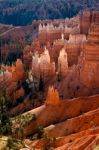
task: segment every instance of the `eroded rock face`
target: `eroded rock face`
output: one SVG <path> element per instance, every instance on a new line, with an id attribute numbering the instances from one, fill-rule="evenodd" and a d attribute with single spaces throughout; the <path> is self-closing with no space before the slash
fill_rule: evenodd
<path id="1" fill-rule="evenodd" d="M 60 51 L 60 53 L 58 59 L 58 70 L 59 74 L 62 74 L 60 75 L 65 76 L 67 74 L 68 66 L 67 54 L 64 48 Z"/>
<path id="2" fill-rule="evenodd" d="M 90 10 L 92 11 L 86 10 L 88 11 L 83 11 L 80 17 L 80 28 L 81 32 L 80 30 L 81 34 L 88 34 L 88 31 L 91 26 L 92 23 L 99 23 L 99 12 L 98 11 L 94 11 Z"/>
<path id="3" fill-rule="evenodd" d="M 85 35 L 77 34 L 71 35 L 70 33 L 69 40 L 66 40 L 64 36 L 66 35 L 62 34 L 61 33 L 61 38 L 53 40 L 53 44 L 52 46 L 50 42 L 47 42 L 45 45 L 46 49 L 47 47 L 49 58 L 50 56 L 50 62 L 55 62 L 56 70 L 58 70 L 58 58 L 60 54 L 61 49 L 63 49 L 64 48 L 67 54 L 68 64 L 70 66 L 71 66 L 78 63 L 78 56 L 79 56 L 81 51 L 83 50 L 83 46 L 86 41 L 86 37 Z M 40 41 L 36 39 L 37 40 L 34 40 L 31 46 L 29 46 L 25 47 L 24 51 L 23 52 L 24 56 L 23 54 L 24 61 L 26 65 L 27 66 L 31 67 L 31 55 L 35 55 L 34 56 L 33 58 L 41 56 L 44 56 L 45 51 L 44 49 L 44 45 L 42 48 L 42 45 Z M 42 38 L 43 40 L 43 37 Z"/>
<path id="4" fill-rule="evenodd" d="M 82 67 L 80 71 L 80 78 L 81 82 L 89 88 L 99 88 L 99 80 L 98 76 L 99 72 L 99 24 L 92 24 L 91 28 L 90 29 L 88 37 L 88 41 L 85 45 L 84 50 L 84 58 Z"/>
<path id="5" fill-rule="evenodd" d="M 0 77 L 0 87 L 1 91 L 6 90 L 6 92 L 10 94 L 11 93 L 12 93 L 16 90 L 17 86 L 17 81 L 22 81 L 24 78 L 25 72 L 24 71 L 24 67 L 22 61 L 19 59 L 18 58 L 14 67 L 14 65 L 10 66 L 2 66 L 2 69 L 5 71 L 1 72 Z"/>
<path id="6" fill-rule="evenodd" d="M 75 64 L 76 66 L 78 63 L 78 58 L 80 54 L 80 53 L 83 49 L 84 43 L 86 43 L 86 35 L 82 34 L 75 34 L 77 35 L 73 34 L 75 35 L 70 34 L 69 39 L 65 45 L 66 50 L 68 57 L 68 62 L 69 66 L 71 66 Z"/>
<path id="7" fill-rule="evenodd" d="M 45 76 L 46 76 L 47 80 L 49 77 L 54 77 L 49 81 L 47 81 L 46 85 L 46 89 L 48 89 L 49 85 L 54 85 L 55 89 L 57 87 L 60 96 L 64 98 L 70 98 L 88 95 L 93 95 L 94 93 L 98 93 L 98 86 L 99 84 L 97 75 L 98 73 L 98 51 L 99 47 L 98 42 L 98 24 L 93 24 L 90 30 L 89 29 L 90 27 L 88 23 L 90 19 L 90 12 L 89 10 L 86 14 L 87 19 L 88 19 L 86 23 L 87 25 L 87 29 L 85 30 L 89 30 L 89 32 L 86 39 L 86 34 L 82 34 L 76 33 L 78 26 L 79 28 L 79 22 L 82 21 L 78 19 L 78 22 L 74 23 L 73 24 L 74 20 L 70 19 L 68 24 L 68 21 L 60 23 L 56 26 L 54 25 L 52 21 L 46 25 L 42 23 L 40 24 L 38 37 L 33 41 L 32 45 L 25 48 L 26 52 L 24 50 L 24 54 L 27 66 L 30 68 L 32 68 L 32 72 L 34 76 L 40 77 L 40 75 L 42 75 L 44 80 Z M 94 12 L 92 11 L 93 22 L 97 22 L 98 18 L 98 12 Z M 39 39 L 41 34 L 45 33 L 46 31 L 46 35 L 51 40 L 47 40 L 44 36 L 41 36 L 41 40 L 44 40 L 44 43 Z M 64 79 L 63 77 L 60 82 L 56 82 L 59 81 L 57 77 L 57 71 L 59 76 L 59 74 L 64 75 Z M 61 32 L 59 38 L 58 35 L 52 36 L 51 34 L 55 33 L 54 32 L 54 28 L 56 33 L 60 30 Z M 71 31 L 70 32 L 67 39 L 65 36 L 65 32 L 64 34 L 65 28 L 67 32 Z M 61 49 L 63 49 L 64 47 L 64 54 L 61 55 Z M 44 50 L 44 46 L 46 46 L 47 51 Z M 65 53 L 66 53 L 66 57 L 64 58 Z M 76 32 L 71 32 L 74 30 Z M 32 58 L 33 55 L 33 60 Z M 74 67 L 75 69 L 72 68 Z"/>
<path id="8" fill-rule="evenodd" d="M 6 71 L 0 73 L 0 92 L 1 90 L 0 94 L 4 94 L 2 93 L 3 91 L 10 92 L 11 89 L 15 89 L 16 87 L 16 83 L 13 84 L 12 77 L 12 73 L 6 70 Z"/>
<path id="9" fill-rule="evenodd" d="M 62 32 L 64 33 L 64 37 L 67 39 L 69 39 L 69 35 L 72 34 L 79 34 L 80 32 L 79 22 L 79 18 L 77 15 L 76 17 L 69 19 L 61 20 L 57 20 L 51 21 L 44 23 L 44 21 L 37 23 L 39 24 L 38 33 L 39 31 L 38 36 L 38 38 L 41 44 L 44 45 L 46 44 L 46 41 L 48 41 L 52 44 L 54 40 L 59 39 L 61 38 L 61 34 Z"/>
<path id="10" fill-rule="evenodd" d="M 44 77 L 48 77 L 54 74 L 55 74 L 55 63 L 53 63 L 55 62 L 51 63 L 49 52 L 46 48 L 45 46 L 44 52 L 39 56 L 39 55 L 36 51 L 35 54 L 32 58 L 32 72 L 33 76 L 40 78 L 38 77 L 42 76 L 44 79 Z"/>
<path id="11" fill-rule="evenodd" d="M 50 137 L 60 137 L 68 135 L 75 133 L 80 132 L 84 130 L 86 130 L 93 127 L 94 125 L 95 127 L 99 126 L 99 117 L 98 119 L 99 113 L 99 109 L 95 109 L 97 110 L 89 111 L 89 112 L 77 117 L 72 118 L 64 122 L 58 123 L 60 124 L 55 124 L 55 126 L 53 125 L 52 129 L 50 126 L 46 128 L 47 132 Z M 58 130 L 61 129 L 60 131 Z"/>
<path id="12" fill-rule="evenodd" d="M 59 149 L 64 150 L 62 149 L 66 150 L 70 148 L 73 149 L 74 149 L 74 148 L 78 150 L 85 149 L 85 148 L 89 150 L 90 149 L 95 149 L 99 143 L 99 128 L 95 127 L 97 128 L 91 128 L 87 130 L 86 130 L 76 133 L 66 136 L 58 138 L 57 138 L 51 142 L 50 139 L 51 138 L 46 139 L 42 138 L 44 139 L 34 140 L 36 141 L 25 140 L 24 142 L 29 146 L 31 147 L 29 148 L 43 149 L 44 147 L 48 147 L 49 144 L 49 148 L 51 147 L 55 149 L 56 150 L 61 150 Z"/>
<path id="13" fill-rule="evenodd" d="M 64 121 L 67 123 L 67 118 L 69 123 L 70 123 L 69 119 L 75 117 L 75 118 L 83 113 L 85 113 L 92 110 L 98 109 L 99 103 L 98 98 L 99 100 L 99 95 L 91 97 L 81 98 L 70 100 L 64 100 L 59 102 L 59 98 L 57 92 L 51 88 L 50 91 L 51 89 L 50 96 L 48 93 L 48 98 L 47 100 L 46 98 L 46 103 L 48 99 L 48 103 L 49 104 L 41 105 L 43 106 L 37 108 L 30 111 L 29 112 L 29 113 L 34 114 L 35 114 L 37 118 L 36 120 L 32 120 L 28 125 L 27 123 L 25 127 L 24 125 L 24 134 L 27 135 L 25 136 L 30 135 L 36 132 L 39 126 L 45 127 L 49 127 L 47 126 Z M 68 128 L 71 128 L 72 126 L 72 124 L 68 124 Z M 62 127 L 62 133 L 64 133 L 65 132 Z M 97 120 L 96 118 L 96 123 L 99 123 Z M 17 124 L 13 124 L 15 128 L 16 125 Z M 26 115 L 28 112 L 24 114 L 22 115 Z M 79 120 L 78 118 L 78 121 L 80 124 Z M 17 125 L 20 126 L 20 124 Z M 97 114 L 98 115 L 99 111 Z M 66 132 L 68 133 L 67 130 Z M 55 98 L 56 96 L 56 100 Z M 83 118 L 83 115 L 82 116 Z M 88 119 L 88 116 L 87 117 Z M 92 118 L 91 119 L 92 121 Z M 83 120 L 82 121 L 83 123 Z"/>
<path id="14" fill-rule="evenodd" d="M 78 150 L 86 148 L 93 148 L 93 146 L 97 146 L 99 142 L 99 137 L 98 139 L 99 131 L 99 103 L 98 98 L 99 100 L 99 95 L 95 96 L 70 100 L 59 101 L 59 97 L 55 96 L 57 95 L 57 91 L 54 90 L 53 87 L 50 87 L 46 101 L 49 103 L 37 108 L 30 111 L 29 112 L 30 114 L 34 114 L 38 117 L 37 118 L 36 120 L 30 122 L 24 126 L 24 134 L 27 135 L 32 134 L 30 133 L 35 133 L 38 127 L 41 126 L 45 127 L 44 130 L 47 135 L 47 139 L 46 136 L 44 138 L 32 141 L 28 140 L 25 140 L 25 143 L 31 148 L 36 148 L 41 149 L 48 146 L 58 149 L 66 149 L 70 147 L 72 149 L 74 148 Z M 26 115 L 28 112 L 24 114 L 21 115 Z M 52 140 L 50 139 L 56 139 L 54 140 L 50 141 Z M 56 99 L 58 100 L 56 102 L 55 98 Z"/>
<path id="15" fill-rule="evenodd" d="M 19 59 L 17 59 L 15 67 L 16 72 L 17 80 L 23 80 L 24 79 L 24 75 L 25 71 L 24 73 L 24 67 L 22 61 Z"/>
<path id="16" fill-rule="evenodd" d="M 82 149 L 86 149 L 90 150 L 91 149 L 95 149 L 97 146 L 99 142 L 99 135 L 90 135 L 88 136 L 82 136 L 81 138 L 77 138 L 77 139 L 71 142 L 69 142 L 66 144 L 64 144 L 64 145 L 57 148 L 54 150 L 66 150 L 70 148 L 70 149 L 74 149 L 78 150 Z"/>
<path id="17" fill-rule="evenodd" d="M 23 119 L 29 112 L 35 119 L 30 120 L 27 118 L 26 123 L 22 127 L 24 131 L 24 135 L 27 136 L 37 133 L 40 126 L 44 128 L 44 130 L 48 137 L 38 140 L 29 143 L 31 148 L 37 148 L 41 149 L 46 147 L 44 146 L 51 146 L 57 150 L 63 149 L 61 150 L 71 149 L 76 150 L 91 149 L 99 143 L 99 95 L 89 96 L 99 89 L 99 77 L 98 79 L 99 70 L 99 24 L 97 23 L 92 24 L 87 37 L 83 34 L 79 34 L 79 28 L 78 24 L 74 25 L 67 26 L 63 23 L 56 27 L 51 23 L 46 25 L 48 26 L 42 25 L 39 26 L 39 37 L 33 41 L 32 45 L 24 48 L 23 55 L 24 61 L 26 66 L 29 70 L 29 77 L 30 81 L 33 81 L 33 77 L 42 78 L 45 84 L 44 86 L 45 90 L 44 95 L 48 88 L 48 93 L 44 105 L 41 106 L 41 102 L 38 108 L 34 109 L 34 105 L 30 99 L 30 95 L 27 95 L 27 97 L 24 97 L 24 102 L 21 103 L 13 108 L 9 113 L 10 116 L 16 115 L 32 109 L 32 110 L 21 115 Z M 25 92 L 23 88 L 18 89 L 16 92 L 13 91 L 16 87 L 16 81 L 21 81 L 24 77 L 24 68 L 22 62 L 19 60 L 17 60 L 16 65 L 11 67 L 6 66 L 4 74 L 0 74 L 0 83 L 2 83 L 2 87 L 6 84 L 7 90 L 11 91 L 12 89 L 14 100 L 21 96 L 25 95 Z M 97 21 L 97 13 L 92 13 L 88 12 L 85 19 L 86 21 L 84 25 L 82 23 L 82 28 L 86 29 L 85 30 L 86 35 L 90 26 L 90 14 L 94 23 Z M 21 123 L 16 124 L 13 121 L 13 128 L 21 127 Z M 53 143 L 49 138 L 57 138 Z M 46 76 L 48 80 L 44 80 Z M 46 46 L 44 50 L 44 45 Z"/>
<path id="18" fill-rule="evenodd" d="M 61 104 L 60 103 L 60 101 L 58 91 L 54 89 L 53 85 L 52 87 L 49 87 L 48 92 L 48 93 L 45 103 L 47 105 L 51 105 L 52 106 Z"/>
<path id="19" fill-rule="evenodd" d="M 80 22 L 79 15 L 75 17 L 70 19 L 60 20 L 51 20 L 43 21 L 45 20 L 39 21 L 33 21 L 39 26 L 38 29 L 38 37 L 34 40 L 33 41 L 32 45 L 25 48 L 23 52 L 24 54 L 24 59 L 26 63 L 27 61 L 27 66 L 31 65 L 30 60 L 31 62 L 31 58 L 30 53 L 35 53 L 35 51 L 38 51 L 39 54 L 42 54 L 44 50 L 44 46 L 46 46 L 48 48 L 51 59 L 52 62 L 53 60 L 56 64 L 56 66 L 57 66 L 59 54 L 61 49 L 64 47 L 65 47 L 68 57 L 68 62 L 69 66 L 71 66 L 78 63 L 78 56 L 80 55 L 80 51 L 81 51 L 83 47 L 83 43 L 86 42 L 86 36 L 84 35 L 80 35 Z"/>

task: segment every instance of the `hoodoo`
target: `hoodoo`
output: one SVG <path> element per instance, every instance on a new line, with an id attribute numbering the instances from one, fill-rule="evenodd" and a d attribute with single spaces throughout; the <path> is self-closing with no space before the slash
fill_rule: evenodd
<path id="1" fill-rule="evenodd" d="M 81 68 L 80 75 L 80 79 L 83 84 L 90 88 L 99 88 L 99 76 L 98 78 L 99 70 L 99 24 L 92 24 L 90 30 L 89 29 L 88 40 L 86 44 L 85 43 L 84 52 L 84 56 L 83 67 Z"/>
<path id="2" fill-rule="evenodd" d="M 6 0 L 8 1 L 0 1 L 0 20 L 7 14 L 6 21 L 12 16 L 12 12 L 14 12 L 14 21 L 19 22 L 21 16 L 23 16 L 28 25 L 30 22 L 30 17 L 38 19 L 41 15 L 42 20 L 33 20 L 32 25 L 22 26 L 17 26 L 0 24 L 0 50 L 1 54 L 0 67 L 0 150 L 33 150 L 31 149 L 40 150 L 99 150 L 99 74 L 99 13 L 98 9 L 89 9 L 83 10 L 76 15 L 72 17 L 72 12 L 74 15 L 81 9 L 86 8 L 88 3 L 88 9 L 94 3 L 94 8 L 99 6 L 98 0 L 80 0 L 76 2 L 73 0 L 45 0 L 33 1 L 29 0 L 26 6 L 26 1 Z M 47 14 L 48 11 L 48 17 L 50 18 L 54 12 L 53 18 L 60 17 L 65 19 L 52 19 L 43 20 Z M 2 16 L 2 4 L 4 8 Z M 70 12 L 71 5 L 73 10 Z M 36 12 L 34 13 L 34 8 L 36 8 Z M 7 10 L 5 7 L 7 2 Z M 18 13 L 22 10 L 22 14 Z M 23 23 L 22 17 L 21 19 L 21 23 Z M 28 12 L 29 17 L 26 16 Z M 17 10 L 18 14 L 15 14 Z M 65 18 L 67 16 L 70 18 Z"/>

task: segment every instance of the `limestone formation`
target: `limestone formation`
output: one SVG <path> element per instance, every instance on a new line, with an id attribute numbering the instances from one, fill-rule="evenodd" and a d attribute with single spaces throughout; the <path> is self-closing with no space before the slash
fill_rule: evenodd
<path id="1" fill-rule="evenodd" d="M 14 65 L 10 66 L 2 66 L 3 68 L 3 70 L 0 74 L 0 85 L 1 93 L 2 93 L 4 89 L 8 94 L 12 94 L 12 93 L 14 94 L 15 89 L 16 91 L 17 85 L 17 81 L 22 81 L 24 78 L 24 69 L 22 61 L 19 59 L 18 58 L 14 67 Z"/>
<path id="2" fill-rule="evenodd" d="M 24 128 L 24 134 L 27 135 L 25 136 L 30 135 L 36 132 L 39 126 L 46 127 L 53 124 L 54 125 L 55 123 L 59 123 L 63 121 L 69 122 L 70 123 L 70 117 L 73 122 L 74 118 L 73 120 L 74 117 L 77 121 L 77 117 L 78 115 L 80 119 L 81 118 L 80 115 L 93 110 L 98 109 L 97 114 L 98 116 L 99 114 L 99 108 L 98 110 L 99 104 L 99 100 L 98 102 L 99 97 L 98 95 L 96 96 L 80 98 L 73 99 L 71 100 L 67 100 L 59 101 L 59 98 L 56 91 L 52 88 L 50 89 L 52 93 L 51 95 L 52 96 L 48 97 L 52 99 L 48 99 L 49 103 L 51 100 L 51 103 L 46 104 L 39 107 L 30 111 L 29 110 L 29 113 L 34 114 L 38 117 L 37 118 L 36 120 L 32 120 L 30 123 L 25 125 Z M 97 118 L 95 123 L 97 123 L 99 126 L 99 121 L 97 119 L 99 119 L 99 117 L 95 117 Z M 63 131 L 64 127 L 62 129 L 62 133 L 67 132 L 69 131 L 64 130 Z M 72 125 L 68 124 L 68 128 L 74 127 Z M 56 104 L 54 105 L 54 99 L 57 98 Z M 15 124 L 13 124 L 14 129 L 17 125 Z M 57 130 L 61 132 L 61 128 L 60 128 Z M 22 116 L 27 114 L 28 112 L 23 114 L 22 115 Z M 57 101 L 59 102 L 57 106 Z M 75 126 L 75 131 L 76 129 L 76 124 Z M 19 127 L 21 125 L 19 124 L 18 124 Z M 84 123 L 83 121 L 82 119 L 82 123 Z M 92 123 L 91 126 L 93 126 Z M 18 107 L 17 110 L 18 112 Z M 90 113 L 89 114 L 91 117 Z M 79 123 L 79 118 L 78 121 Z M 47 101 L 47 99 L 45 100 Z M 82 116 L 83 118 L 83 115 Z M 87 116 L 88 118 L 88 115 Z M 92 120 L 92 117 L 91 118 Z M 54 95 L 53 94 L 54 93 Z"/>
<path id="3" fill-rule="evenodd" d="M 61 33 L 65 33 L 64 34 L 65 39 L 69 39 L 69 35 L 72 34 L 79 34 L 80 32 L 79 21 L 78 17 L 74 17 L 74 18 L 62 20 L 48 21 L 49 22 L 43 21 L 41 21 L 43 22 L 39 24 L 39 21 L 38 23 L 39 25 L 38 30 L 39 34 L 38 32 L 38 38 L 41 44 L 44 45 L 46 44 L 46 41 L 48 41 L 52 44 L 54 40 L 62 38 L 61 37 Z M 55 25 L 56 24 L 58 25 Z"/>
<path id="4" fill-rule="evenodd" d="M 83 65 L 80 72 L 80 78 L 81 82 L 89 88 L 95 89 L 93 88 L 99 88 L 99 80 L 98 76 L 99 72 L 99 40 L 98 42 L 99 38 L 98 39 L 99 35 L 99 24 L 92 24 L 92 25 L 89 32 L 88 37 L 88 41 L 85 45 L 84 50 L 84 58 Z"/>
<path id="5" fill-rule="evenodd" d="M 83 49 L 83 46 L 86 41 L 86 36 L 84 35 L 78 34 L 74 35 L 70 34 L 69 39 L 65 44 L 65 48 L 68 56 L 68 62 L 69 66 L 71 66 L 78 63 L 78 58 L 80 54 L 80 53 Z"/>
<path id="6" fill-rule="evenodd" d="M 13 93 L 16 89 L 17 85 L 15 81 L 13 81 L 13 79 L 12 72 L 11 72 L 7 70 L 5 71 L 0 73 L 0 95 L 3 95 L 5 93 L 9 95 Z"/>
<path id="7" fill-rule="evenodd" d="M 45 103 L 47 105 L 48 105 L 54 106 L 55 104 L 55 106 L 60 104 L 60 101 L 58 91 L 55 89 L 54 89 L 53 85 L 52 87 L 49 87 L 47 97 Z"/>
<path id="8" fill-rule="evenodd" d="M 67 54 L 64 48 L 60 51 L 60 53 L 58 59 L 58 70 L 59 74 L 63 76 L 67 74 L 68 67 L 68 63 Z"/>
<path id="9" fill-rule="evenodd" d="M 32 58 L 32 70 L 33 76 L 40 77 L 40 76 L 45 77 L 55 74 L 55 63 L 53 62 L 52 64 L 51 62 L 49 53 L 47 49 L 46 48 L 45 46 L 44 52 L 39 56 L 40 55 L 36 52 L 34 56 Z"/>
<path id="10" fill-rule="evenodd" d="M 44 149 L 67 150 L 69 149 L 74 150 L 93 150 L 99 143 L 99 76 L 98 78 L 99 72 L 99 12 L 95 11 L 90 11 L 88 10 L 71 19 L 51 20 L 44 20 L 34 21 L 34 26 L 38 29 L 38 33 L 37 37 L 33 40 L 32 44 L 25 47 L 23 51 L 23 63 L 19 58 L 15 63 L 15 65 L 9 66 L 1 64 L 0 77 L 0 96 L 6 92 L 10 95 L 13 101 L 12 107 L 7 113 L 11 120 L 11 128 L 15 130 L 9 137 L 11 136 L 17 139 L 18 138 L 26 137 L 27 138 L 32 135 L 34 140 L 35 136 L 37 138 L 33 141 L 29 139 L 23 140 L 26 146 L 28 145 L 30 149 Z M 24 77 L 25 71 L 29 76 Z"/>
<path id="11" fill-rule="evenodd" d="M 81 34 L 88 34 L 89 28 L 90 28 L 92 23 L 99 23 L 99 12 L 94 10 L 93 11 L 91 10 L 86 10 L 82 12 L 80 16 L 80 30 Z"/>
<path id="12" fill-rule="evenodd" d="M 17 80 L 23 80 L 24 79 L 24 75 L 25 73 L 23 64 L 21 60 L 19 59 L 17 59 L 15 67 L 16 67 Z"/>

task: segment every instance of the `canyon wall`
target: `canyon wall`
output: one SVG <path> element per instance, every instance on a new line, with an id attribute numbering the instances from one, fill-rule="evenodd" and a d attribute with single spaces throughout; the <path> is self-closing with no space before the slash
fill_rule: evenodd
<path id="1" fill-rule="evenodd" d="M 91 11 L 93 10 L 85 10 L 87 11 L 83 11 L 80 16 L 80 33 L 83 34 L 88 34 L 89 28 L 90 28 L 92 23 L 99 23 L 99 12 L 97 11 L 93 11 L 95 10 Z"/>
<path id="2" fill-rule="evenodd" d="M 80 71 L 80 78 L 81 82 L 89 88 L 95 89 L 93 88 L 99 88 L 99 80 L 98 76 L 99 72 L 99 25 L 97 24 L 92 24 L 90 30 L 89 29 L 88 40 L 86 44 L 85 45 L 84 50 L 84 54 L 83 58 L 84 56 L 82 67 Z"/>

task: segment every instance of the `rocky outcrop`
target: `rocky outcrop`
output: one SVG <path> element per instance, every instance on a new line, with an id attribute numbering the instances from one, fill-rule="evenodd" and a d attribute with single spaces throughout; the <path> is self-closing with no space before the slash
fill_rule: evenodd
<path id="1" fill-rule="evenodd" d="M 71 143 L 77 139 L 79 139 L 83 137 L 89 137 L 91 134 L 91 136 L 95 136 L 96 134 L 96 137 L 99 133 L 99 128 L 97 127 L 92 128 L 94 127 L 87 129 L 88 130 L 83 130 L 83 131 L 71 134 L 70 135 L 59 138 L 55 141 L 54 146 L 56 148 L 64 145 L 68 143 L 69 143 L 73 144 Z"/>
<path id="2" fill-rule="evenodd" d="M 91 136 L 92 135 L 88 136 L 85 136 L 79 139 L 80 138 L 78 138 L 72 142 L 70 142 L 66 144 L 64 144 L 64 146 L 59 147 L 54 150 L 67 150 L 68 148 L 77 150 L 81 150 L 82 148 L 82 150 L 87 149 L 87 150 L 94 149 L 98 146 L 99 142 L 99 135 L 95 135 Z"/>
<path id="3" fill-rule="evenodd" d="M 24 71 L 24 67 L 22 61 L 19 59 L 17 59 L 16 64 L 11 66 L 1 66 L 0 81 L 0 89 L 2 94 L 3 90 L 4 90 L 8 93 L 14 94 L 13 91 L 14 93 L 17 87 L 17 82 L 20 81 L 24 80 L 25 73 Z"/>
<path id="4" fill-rule="evenodd" d="M 62 38 L 61 37 L 61 33 L 64 33 L 65 40 L 66 39 L 68 40 L 69 39 L 69 35 L 72 34 L 78 34 L 80 33 L 79 22 L 79 18 L 77 15 L 76 17 L 69 19 L 68 18 L 64 20 L 55 20 L 51 21 L 53 20 L 40 21 L 36 21 L 32 22 L 35 24 L 35 23 L 39 25 L 38 30 L 38 38 L 41 44 L 44 45 L 46 44 L 46 41 L 48 41 L 52 44 L 54 40 Z"/>
<path id="5" fill-rule="evenodd" d="M 66 109 L 63 113 L 63 109 L 61 106 L 62 102 L 60 103 L 58 111 L 57 108 L 54 104 L 55 113 L 53 110 L 53 113 L 55 114 L 51 115 L 52 110 L 50 104 L 50 109 L 49 107 L 50 112 L 48 116 L 46 118 L 48 118 L 48 122 L 53 116 L 54 120 L 48 124 L 50 124 L 50 126 L 48 126 L 46 125 L 46 128 L 44 128 L 44 134 L 42 139 L 35 140 L 33 141 L 27 140 L 23 141 L 31 148 L 41 149 L 44 148 L 53 148 L 57 150 L 59 149 L 66 150 L 69 148 L 73 149 L 82 150 L 80 149 L 84 150 L 85 148 L 89 150 L 90 149 L 94 149 L 99 143 L 99 106 L 92 108 L 93 104 L 96 104 L 93 101 L 94 97 L 97 102 L 98 102 L 98 100 L 99 96 L 96 96 L 92 97 L 88 97 L 84 99 L 78 98 L 80 99 L 75 99 L 70 101 L 67 101 L 67 104 L 70 102 L 67 106 L 66 103 L 63 104 Z M 40 111 L 37 109 L 35 109 L 35 113 L 38 117 L 39 114 L 41 118 L 42 113 L 41 112 L 46 108 L 42 107 L 41 106 Z M 80 106 L 79 104 L 81 104 L 81 109 L 82 109 L 86 107 L 86 111 L 80 110 L 80 112 L 81 113 L 77 114 L 78 108 L 80 108 Z M 46 124 L 47 121 L 45 118 L 44 112 L 43 111 L 43 115 L 45 122 L 43 125 Z M 60 119 L 56 117 L 58 117 L 59 111 L 62 113 L 62 116 L 60 116 Z M 64 114 L 66 118 L 64 122 L 62 122 L 62 118 Z M 31 128 L 34 129 L 35 121 L 33 125 Z M 41 121 L 40 118 L 37 117 L 37 120 Z M 70 114 L 71 111 L 72 113 L 71 117 L 69 116 Z M 86 102 L 90 101 L 89 104 Z M 75 103 L 72 105 L 73 101 Z M 55 125 L 55 122 L 59 122 L 57 123 Z M 53 121 L 57 119 L 57 121 Z M 29 132 L 29 128 L 27 128 L 28 130 Z M 39 124 L 40 126 L 42 125 L 41 124 Z M 34 112 L 32 111 L 31 111 L 32 113 Z M 49 111 L 45 112 L 48 113 L 48 112 Z M 76 112 L 76 115 L 75 113 L 73 112 Z M 72 112 L 71 110 L 72 107 Z M 85 106 L 84 104 L 85 102 Z M 67 110 L 67 114 L 66 112 Z"/>
<path id="6" fill-rule="evenodd" d="M 58 72 L 61 76 L 65 76 L 67 74 L 68 66 L 67 54 L 64 48 L 60 51 L 60 53 L 58 59 Z"/>
<path id="7" fill-rule="evenodd" d="M 61 149 L 63 150 L 65 147 L 65 150 L 67 150 L 69 148 L 74 149 L 74 148 L 78 150 L 79 148 L 79 150 L 82 149 L 82 150 L 86 148 L 86 149 L 90 150 L 88 149 L 95 149 L 99 143 L 99 128 L 90 128 L 90 129 L 82 131 L 77 133 L 71 134 L 67 136 L 61 137 L 59 137 L 51 141 L 51 139 L 49 138 L 44 138 L 37 140 L 32 141 L 30 140 L 25 140 L 24 143 L 28 145 L 31 148 L 42 149 L 47 147 L 51 148 L 51 147 L 57 150 L 58 149 L 60 150 Z"/>
<path id="8" fill-rule="evenodd" d="M 44 52 L 40 55 L 40 56 L 39 58 L 39 54 L 35 52 L 35 54 L 32 58 L 32 75 L 35 77 L 41 78 L 39 77 L 42 76 L 42 78 L 51 76 L 55 74 L 55 63 L 53 62 L 51 63 L 49 52 L 46 48 L 45 46 Z"/>
<path id="9" fill-rule="evenodd" d="M 54 101 L 53 103 L 51 102 L 50 105 L 42 105 L 42 106 L 30 111 L 29 113 L 34 114 L 35 114 L 37 118 L 36 120 L 29 123 L 28 125 L 24 126 L 24 133 L 25 135 L 29 135 L 35 133 L 39 126 L 46 127 L 52 124 L 58 123 L 74 117 L 76 117 L 83 113 L 96 109 L 99 107 L 99 100 L 98 102 L 99 97 L 97 94 L 97 96 L 82 98 L 75 99 L 71 100 L 65 100 L 61 101 L 59 105 L 55 105 L 53 106 Z M 15 129 L 15 125 L 14 123 L 14 127 Z M 23 114 L 24 115 L 27 113 Z M 51 104 L 52 103 L 52 106 Z"/>
<path id="10" fill-rule="evenodd" d="M 52 62 L 54 61 L 56 66 L 56 70 L 57 70 L 58 64 L 58 59 L 60 51 L 62 48 L 66 48 L 65 49 L 67 53 L 68 61 L 68 65 L 71 66 L 78 63 L 78 56 L 79 56 L 81 51 L 83 50 L 83 46 L 86 41 L 86 37 L 85 35 L 77 34 L 70 34 L 68 40 L 66 40 L 65 35 L 66 34 L 61 33 L 61 38 L 58 38 L 58 37 L 52 40 L 52 45 L 50 42 L 46 42 L 49 40 L 45 40 L 47 41 L 42 45 L 42 42 L 40 42 L 39 37 L 38 35 L 38 39 L 35 39 L 32 44 L 31 46 L 27 46 L 24 50 L 23 52 L 24 56 L 23 55 L 24 61 L 25 63 L 30 66 L 31 65 L 30 61 L 31 63 L 31 56 L 29 56 L 32 52 L 34 55 L 36 51 L 41 55 L 44 51 L 44 46 L 45 44 L 47 49 L 48 49 L 51 61 Z M 44 36 L 43 35 L 41 39 L 44 40 Z M 45 33 L 45 30 L 44 31 Z"/>
<path id="11" fill-rule="evenodd" d="M 88 37 L 88 41 L 85 45 L 84 50 L 84 56 L 82 67 L 80 71 L 80 80 L 85 86 L 86 84 L 86 87 L 94 89 L 97 88 L 99 88 L 99 79 L 97 75 L 99 74 L 99 50 L 98 52 L 99 48 L 99 40 L 98 42 L 99 38 L 98 40 L 99 32 L 99 25 L 97 24 L 92 24 L 91 28 L 90 29 Z"/>
<path id="12" fill-rule="evenodd" d="M 24 78 L 24 69 L 22 61 L 18 59 L 15 65 L 9 66 L 1 65 L 2 69 L 0 76 L 0 90 L 4 88 L 8 91 L 13 98 L 13 108 L 7 113 L 11 117 L 13 131 L 16 131 L 11 135 L 18 138 L 27 137 L 31 135 L 40 139 L 33 141 L 28 140 L 24 141 L 32 148 L 39 149 L 52 147 L 57 150 L 64 150 L 68 149 L 75 150 L 85 150 L 94 149 L 99 143 L 99 94 L 97 96 L 96 93 L 99 93 L 99 80 L 98 78 L 99 70 L 99 24 L 97 23 L 98 17 L 97 13 L 88 11 L 86 14 L 85 23 L 85 27 L 82 23 L 82 29 L 84 28 L 87 35 L 83 34 L 79 34 L 79 19 L 74 22 L 74 18 L 67 20 L 61 21 L 55 26 L 54 21 L 46 24 L 42 24 L 42 20 L 39 28 L 39 32 L 38 37 L 34 40 L 32 44 L 25 47 L 23 51 L 23 59 L 25 66 L 25 68 L 28 74 L 28 79 L 22 84 L 21 84 Z M 91 25 L 89 32 L 88 31 L 91 21 L 96 23 Z M 46 97 L 45 102 L 41 100 Z M 25 84 L 27 81 L 28 85 Z M 47 97 L 46 94 L 48 89 Z M 35 109 L 35 107 L 39 107 Z"/>
<path id="13" fill-rule="evenodd" d="M 45 103 L 47 105 L 56 106 L 60 104 L 60 101 L 58 91 L 53 88 L 55 87 L 49 87 L 48 92 L 48 93 Z"/>
<path id="14" fill-rule="evenodd" d="M 97 110 L 90 111 L 87 113 L 83 114 L 83 115 L 68 119 L 64 122 L 58 123 L 60 124 L 55 124 L 50 126 L 45 129 L 47 132 L 49 137 L 60 137 L 68 135 L 79 132 L 85 130 L 89 129 L 90 128 L 99 126 L 99 109 L 95 109 Z M 62 130 L 59 130 L 60 129 Z"/>
<path id="15" fill-rule="evenodd" d="M 86 43 L 86 36 L 81 34 L 76 34 L 78 35 L 73 34 L 75 35 L 70 34 L 69 39 L 67 42 L 66 44 L 65 42 L 65 47 L 68 57 L 68 62 L 69 66 L 71 66 L 75 64 L 76 66 L 78 63 L 78 58 L 80 54 L 81 51 L 83 51 L 84 43 Z"/>
<path id="16" fill-rule="evenodd" d="M 16 67 L 12 66 L 12 76 L 13 80 L 18 81 L 25 79 L 24 78 L 25 73 L 23 64 L 21 60 L 19 59 L 17 59 L 15 66 Z"/>
<path id="17" fill-rule="evenodd" d="M 85 10 L 87 11 L 83 11 L 80 16 L 80 30 L 81 34 L 88 34 L 89 28 L 90 28 L 92 23 L 99 23 L 99 11 L 95 11 L 94 9 L 94 11 L 90 10 Z"/>

